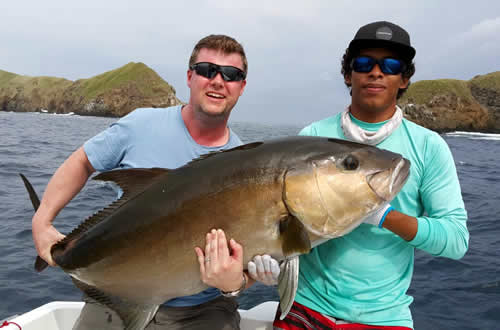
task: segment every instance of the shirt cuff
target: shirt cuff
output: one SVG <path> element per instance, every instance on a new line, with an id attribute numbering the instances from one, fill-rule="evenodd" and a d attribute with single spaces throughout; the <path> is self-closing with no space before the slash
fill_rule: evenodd
<path id="1" fill-rule="evenodd" d="M 90 163 L 95 170 L 100 172 L 103 171 L 104 166 L 103 165 L 95 156 L 95 153 L 92 153 L 92 146 L 89 144 L 92 142 L 86 141 L 83 146 L 83 149 Z"/>
<path id="2" fill-rule="evenodd" d="M 429 221 L 427 218 L 423 217 L 417 217 L 418 225 L 417 233 L 414 238 L 414 239 L 408 242 L 411 245 L 415 247 L 419 247 L 427 241 L 430 233 L 430 228 Z"/>

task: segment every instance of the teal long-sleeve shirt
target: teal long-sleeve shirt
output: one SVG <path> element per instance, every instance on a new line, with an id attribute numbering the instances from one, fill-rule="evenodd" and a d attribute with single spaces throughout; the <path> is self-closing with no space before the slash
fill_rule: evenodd
<path id="1" fill-rule="evenodd" d="M 410 175 L 404 187 L 391 203 L 396 210 L 418 219 L 418 231 L 413 240 L 408 242 L 386 229 L 366 224 L 362 224 L 349 234 L 329 241 L 315 248 L 308 254 L 300 257 L 299 284 L 296 301 L 323 314 L 353 322 L 376 325 L 414 327 L 409 306 L 414 299 L 406 294 L 410 284 L 414 265 L 414 249 L 418 248 L 436 256 L 458 259 L 464 255 L 468 248 L 469 234 L 466 224 L 467 218 L 453 157 L 445 141 L 436 133 L 403 119 L 402 123 L 390 136 L 380 143 L 377 147 L 399 153 L 411 161 Z M 306 126 L 299 134 L 303 135 L 321 136 L 345 139 L 341 128 L 340 114 Z M 377 131 L 385 122 L 373 124 L 362 122 L 351 116 L 352 121 L 365 130 Z"/>

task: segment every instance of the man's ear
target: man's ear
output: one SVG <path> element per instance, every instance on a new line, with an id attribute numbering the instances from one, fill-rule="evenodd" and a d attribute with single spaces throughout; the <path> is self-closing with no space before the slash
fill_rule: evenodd
<path id="1" fill-rule="evenodd" d="M 187 85 L 190 89 L 191 87 L 191 81 L 193 72 L 192 70 L 188 70 L 187 73 Z"/>
<path id="2" fill-rule="evenodd" d="M 344 80 L 347 85 L 350 86 L 352 85 L 351 80 L 351 74 L 348 74 L 344 75 Z"/>
<path id="3" fill-rule="evenodd" d="M 409 82 L 409 78 L 403 77 L 402 76 L 402 80 L 399 88 L 402 89 L 404 89 L 408 87 Z"/>
<path id="4" fill-rule="evenodd" d="M 241 83 L 242 85 L 241 84 L 240 97 L 243 93 L 246 85 L 246 79 L 242 81 Z"/>

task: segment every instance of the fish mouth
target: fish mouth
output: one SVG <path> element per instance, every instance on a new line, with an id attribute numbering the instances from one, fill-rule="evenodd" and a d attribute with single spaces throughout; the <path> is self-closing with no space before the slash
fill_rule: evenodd
<path id="1" fill-rule="evenodd" d="M 391 168 L 367 175 L 367 181 L 372 190 L 376 193 L 379 198 L 386 202 L 390 202 L 401 189 L 408 179 L 410 166 L 410 162 L 404 158 L 399 158 L 394 160 L 395 164 Z"/>

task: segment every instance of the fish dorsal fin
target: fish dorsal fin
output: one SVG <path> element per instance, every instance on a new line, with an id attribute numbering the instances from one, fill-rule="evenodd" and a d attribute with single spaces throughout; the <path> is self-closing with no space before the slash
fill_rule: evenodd
<path id="1" fill-rule="evenodd" d="M 133 168 L 127 169 L 114 170 L 100 173 L 93 178 L 93 180 L 106 181 L 114 182 L 116 184 L 122 189 L 123 193 L 120 199 L 127 199 L 142 192 L 151 185 L 154 179 L 161 175 L 168 173 L 169 169 L 157 168 Z"/>
<path id="2" fill-rule="evenodd" d="M 289 215 L 281 220 L 279 224 L 280 233 L 282 245 L 282 250 L 285 256 L 290 256 L 296 254 L 303 254 L 308 253 L 311 249 L 311 243 L 306 229 L 302 223 L 293 215 Z"/>
<path id="3" fill-rule="evenodd" d="M 219 154 L 224 153 L 231 152 L 239 150 L 247 150 L 255 148 L 263 144 L 263 142 L 254 142 L 242 145 L 230 149 L 214 151 L 202 155 L 197 158 L 194 159 L 187 163 L 185 166 L 192 164 Z"/>
<path id="4" fill-rule="evenodd" d="M 159 307 L 158 305 L 147 305 L 136 303 L 114 296 L 108 295 L 96 288 L 88 285 L 72 277 L 73 283 L 89 297 L 98 303 L 107 307 L 116 312 L 122 321 L 125 330 L 143 330 L 154 316 Z"/>
<path id="5" fill-rule="evenodd" d="M 141 193 L 155 181 L 154 179 L 169 172 L 169 169 L 157 168 L 135 168 L 133 169 L 122 169 L 103 172 L 95 176 L 92 180 L 109 181 L 114 182 L 122 189 L 123 193 L 120 198 L 103 209 L 88 218 L 63 239 L 52 246 L 51 251 L 53 258 L 57 261 L 57 256 L 60 252 L 64 251 L 67 244 L 81 235 L 97 224 L 101 222 L 133 197 Z"/>
<path id="6" fill-rule="evenodd" d="M 280 302 L 279 304 L 281 313 L 280 318 L 282 321 L 286 316 L 290 310 L 293 304 L 298 286 L 299 264 L 299 255 L 294 257 L 290 258 L 283 261 L 280 266 L 280 274 L 278 280 L 278 290 L 280 298 Z"/>

